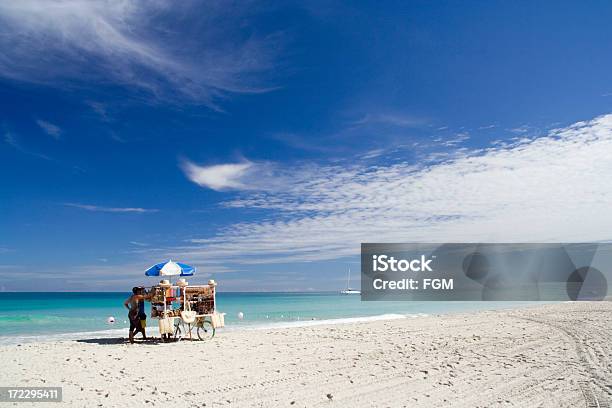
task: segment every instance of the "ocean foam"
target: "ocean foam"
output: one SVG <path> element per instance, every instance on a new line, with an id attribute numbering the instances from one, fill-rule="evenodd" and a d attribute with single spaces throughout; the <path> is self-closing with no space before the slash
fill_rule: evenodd
<path id="1" fill-rule="evenodd" d="M 407 315 L 403 314 L 386 314 L 370 316 L 329 319 L 313 320 L 303 320 L 287 322 L 262 323 L 258 323 L 248 326 L 235 326 L 230 328 L 233 330 L 254 330 L 277 329 L 305 327 L 325 325 L 332 325 L 371 322 L 385 320 L 394 320 L 427 316 L 427 314 L 418 313 L 420 314 L 411 314 Z"/>

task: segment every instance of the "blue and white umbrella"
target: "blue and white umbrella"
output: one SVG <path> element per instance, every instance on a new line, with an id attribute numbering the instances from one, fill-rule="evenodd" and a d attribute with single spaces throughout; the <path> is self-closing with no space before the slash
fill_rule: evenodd
<path id="1" fill-rule="evenodd" d="M 194 267 L 182 263 L 169 261 L 156 264 L 146 270 L 145 273 L 146 276 L 192 276 L 196 271 Z"/>

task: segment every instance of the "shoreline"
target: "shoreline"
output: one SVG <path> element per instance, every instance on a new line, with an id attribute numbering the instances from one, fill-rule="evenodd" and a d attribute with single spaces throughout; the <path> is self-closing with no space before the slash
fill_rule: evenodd
<path id="1" fill-rule="evenodd" d="M 234 332 L 285 329 L 330 325 L 329 326 L 380 321 L 424 317 L 431 316 L 427 314 L 420 313 L 411 315 L 393 314 L 385 314 L 370 316 L 349 317 L 343 318 L 331 319 L 291 321 L 286 322 L 256 323 L 248 325 L 232 326 L 222 328 L 219 333 L 229 333 Z M 87 340 L 89 337 L 96 336 L 104 338 L 112 338 L 117 336 L 127 339 L 127 335 L 128 327 L 123 328 L 118 328 L 94 331 L 57 333 L 40 336 L 25 336 L 19 335 L 0 337 L 0 346 L 31 343 L 47 343 L 59 341 L 70 341 Z M 158 322 L 152 319 L 147 319 L 148 324 L 147 331 L 151 333 L 155 336 L 159 336 L 157 325 L 151 325 L 151 321 Z"/>
<path id="2" fill-rule="evenodd" d="M 609 340 L 612 332 L 612 305 L 608 302 L 574 302 L 518 309 L 462 313 L 414 318 L 293 328 L 221 332 L 212 340 L 163 344 L 152 342 L 130 345 L 118 339 L 98 339 L 0 346 L 0 358 L 4 362 L 0 382 L 8 386 L 63 386 L 64 400 L 74 406 L 89 406 L 93 400 L 101 406 L 164 406 L 177 403 L 182 406 L 299 407 L 442 406 L 472 407 L 477 406 L 565 407 L 584 406 L 595 399 L 603 405 L 612 401 L 612 345 Z"/>
<path id="3" fill-rule="evenodd" d="M 441 316 L 462 313 L 471 314 L 485 311 L 502 310 L 515 310 L 533 307 L 551 303 L 542 302 L 534 304 L 517 304 L 500 307 L 497 303 L 497 307 L 455 311 L 451 309 L 434 313 L 386 313 L 362 316 L 352 316 L 323 319 L 310 319 L 283 321 L 266 321 L 262 320 L 251 323 L 234 325 L 230 324 L 221 329 L 219 333 L 240 331 L 285 329 L 331 325 L 336 325 L 402 319 L 409 319 L 433 316 Z M 86 340 L 91 337 L 113 338 L 118 337 L 127 339 L 128 326 L 118 328 L 108 328 L 99 330 L 47 333 L 40 335 L 14 335 L 0 336 L 0 346 L 31 343 L 44 343 L 62 341 Z M 149 318 L 147 322 L 147 332 L 159 337 L 156 320 Z"/>

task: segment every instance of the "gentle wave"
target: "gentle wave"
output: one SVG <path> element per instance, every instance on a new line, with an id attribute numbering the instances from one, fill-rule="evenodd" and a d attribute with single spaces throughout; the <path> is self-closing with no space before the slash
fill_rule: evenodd
<path id="1" fill-rule="evenodd" d="M 74 317 L 61 316 L 53 315 L 33 315 L 29 314 L 27 315 L 0 315 L 0 327 L 7 325 L 11 325 L 23 323 L 24 324 L 54 324 L 62 322 L 73 322 L 76 320 L 81 320 L 86 321 L 91 319 L 86 319 Z"/>
<path id="2" fill-rule="evenodd" d="M 324 325 L 344 324 L 370 322 L 384 320 L 392 320 L 403 319 L 413 317 L 422 317 L 428 315 L 423 313 L 406 315 L 404 314 L 394 314 L 386 314 L 370 316 L 344 318 L 313 320 L 303 320 L 287 322 L 259 323 L 249 326 L 233 327 L 237 330 L 251 330 L 274 329 L 278 329 L 300 327 L 306 327 Z"/>

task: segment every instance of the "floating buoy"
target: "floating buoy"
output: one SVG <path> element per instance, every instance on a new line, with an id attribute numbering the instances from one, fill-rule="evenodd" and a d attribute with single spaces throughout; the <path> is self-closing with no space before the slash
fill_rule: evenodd
<path id="1" fill-rule="evenodd" d="M 110 324 L 114 324 L 115 322 L 115 318 L 113 316 L 109 316 L 107 319 L 107 323 Z"/>
<path id="2" fill-rule="evenodd" d="M 237 315 L 238 319 L 242 319 L 241 320 L 245 317 L 244 316 L 243 312 L 239 312 Z"/>

